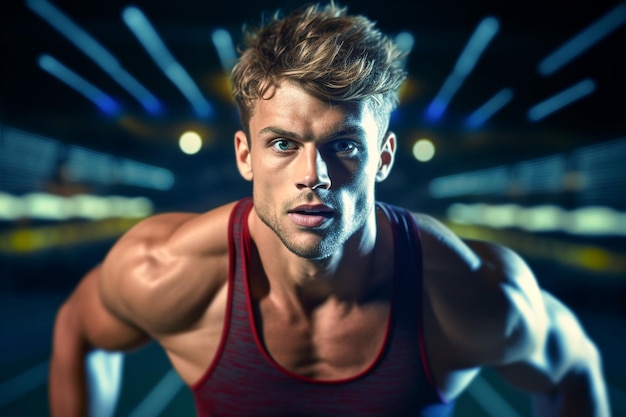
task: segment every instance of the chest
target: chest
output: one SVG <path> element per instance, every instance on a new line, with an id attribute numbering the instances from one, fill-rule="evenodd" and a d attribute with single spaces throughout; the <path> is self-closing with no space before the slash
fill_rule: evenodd
<path id="1" fill-rule="evenodd" d="M 353 305 L 330 302 L 308 315 L 280 305 L 267 299 L 245 300 L 242 293 L 235 291 L 235 297 L 227 321 L 228 336 L 207 378 L 193 388 L 198 408 L 207 412 L 199 415 L 248 416 L 359 416 L 450 415 L 438 414 L 439 400 L 426 374 L 421 353 L 418 327 L 413 315 L 405 314 L 408 310 L 402 301 L 394 297 L 392 302 L 379 300 Z"/>
<path id="2" fill-rule="evenodd" d="M 308 315 L 282 308 L 268 300 L 263 300 L 254 306 L 254 330 L 260 345 L 277 365 L 296 374 L 316 379 L 340 379 L 355 376 L 369 368 L 376 360 L 384 345 L 389 327 L 390 307 L 388 302 L 379 301 L 357 305 L 348 305 L 331 301 Z"/>

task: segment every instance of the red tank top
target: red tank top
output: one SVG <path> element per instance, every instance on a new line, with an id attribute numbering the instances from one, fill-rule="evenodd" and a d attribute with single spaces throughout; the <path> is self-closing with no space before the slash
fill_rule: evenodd
<path id="1" fill-rule="evenodd" d="M 331 416 L 335 417 L 398 416 L 444 417 L 452 414 L 453 403 L 444 403 L 434 387 L 425 352 L 421 324 L 421 251 L 418 230 L 412 216 L 405 210 L 384 204 L 379 204 L 393 225 L 395 245 L 395 275 L 390 317 L 383 347 L 369 368 L 349 379 L 322 381 L 301 376 L 284 369 L 271 358 L 260 340 L 256 330 L 247 279 L 247 263 L 252 243 L 247 226 L 247 218 L 252 206 L 252 199 L 246 198 L 236 204 L 230 217 L 230 267 L 228 304 L 222 339 L 215 358 L 205 374 L 192 388 L 198 417 L 296 417 Z"/>

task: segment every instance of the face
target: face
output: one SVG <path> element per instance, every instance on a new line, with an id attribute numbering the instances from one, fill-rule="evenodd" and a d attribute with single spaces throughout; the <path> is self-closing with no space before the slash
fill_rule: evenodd
<path id="1" fill-rule="evenodd" d="M 395 136 L 387 134 L 381 144 L 381 133 L 369 106 L 364 103 L 330 104 L 313 97 L 297 86 L 285 82 L 269 91 L 266 97 L 257 101 L 250 123 L 250 146 L 244 133 L 240 131 L 234 136 L 238 167 L 244 178 L 252 181 L 255 212 L 291 252 L 302 257 L 312 259 L 325 259 L 339 252 L 349 239 L 361 237 L 365 228 L 373 223 L 374 193 L 375 183 L 386 177 L 393 162 Z"/>

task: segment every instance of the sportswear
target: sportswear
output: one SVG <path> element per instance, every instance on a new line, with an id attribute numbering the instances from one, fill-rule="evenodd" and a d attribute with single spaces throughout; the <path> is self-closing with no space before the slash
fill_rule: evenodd
<path id="1" fill-rule="evenodd" d="M 421 316 L 422 271 L 419 232 L 413 217 L 408 211 L 383 203 L 378 203 L 392 224 L 395 248 L 394 261 L 395 275 L 389 322 L 383 346 L 374 362 L 362 373 L 346 379 L 321 381 L 299 375 L 283 368 L 271 358 L 257 334 L 247 277 L 250 250 L 253 244 L 247 226 L 247 219 L 252 206 L 252 198 L 244 198 L 236 204 L 230 217 L 229 236 L 230 264 L 228 305 L 222 338 L 215 358 L 204 375 L 192 388 L 198 417 L 296 417 L 367 417 L 398 416 L 444 417 L 452 414 L 453 402 L 445 403 L 436 390 L 428 364 L 423 339 Z"/>

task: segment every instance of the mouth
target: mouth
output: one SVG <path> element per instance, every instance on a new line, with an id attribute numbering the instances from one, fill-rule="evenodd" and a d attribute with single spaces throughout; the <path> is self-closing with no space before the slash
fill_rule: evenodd
<path id="1" fill-rule="evenodd" d="M 288 211 L 288 215 L 297 226 L 308 228 L 322 226 L 327 221 L 333 218 L 336 212 L 329 207 L 324 205 L 302 205 Z"/>
<path id="2" fill-rule="evenodd" d="M 334 210 L 327 206 L 320 204 L 315 205 L 303 205 L 296 207 L 293 209 L 289 210 L 289 213 L 294 213 L 303 215 L 307 215 L 322 216 L 330 218 L 335 214 Z"/>

